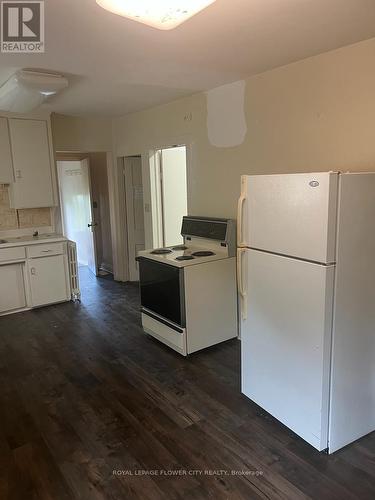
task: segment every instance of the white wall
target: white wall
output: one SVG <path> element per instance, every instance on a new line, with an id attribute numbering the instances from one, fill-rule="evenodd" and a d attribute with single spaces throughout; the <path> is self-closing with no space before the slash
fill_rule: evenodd
<path id="1" fill-rule="evenodd" d="M 241 174 L 341 170 L 375 170 L 375 145 L 374 134 L 375 112 L 375 38 L 357 44 L 311 58 L 249 78 L 245 82 L 245 113 L 247 132 L 243 143 L 234 147 L 216 147 L 209 142 L 207 126 L 207 95 L 202 93 L 151 109 L 122 117 L 114 120 L 114 140 L 116 155 L 148 154 L 149 150 L 175 144 L 193 144 L 189 185 L 189 205 L 191 214 L 198 215 L 235 217 Z M 224 126 L 226 116 L 222 116 Z"/>

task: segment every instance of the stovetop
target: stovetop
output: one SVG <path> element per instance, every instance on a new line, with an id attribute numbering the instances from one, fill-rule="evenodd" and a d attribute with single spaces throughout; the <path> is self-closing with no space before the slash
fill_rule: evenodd
<path id="1" fill-rule="evenodd" d="M 195 246 L 179 245 L 177 246 L 147 250 L 139 252 L 138 256 L 154 260 L 178 267 L 182 267 L 200 264 L 212 261 L 228 258 L 227 252 L 226 248 L 220 249 L 212 249 L 197 247 Z"/>

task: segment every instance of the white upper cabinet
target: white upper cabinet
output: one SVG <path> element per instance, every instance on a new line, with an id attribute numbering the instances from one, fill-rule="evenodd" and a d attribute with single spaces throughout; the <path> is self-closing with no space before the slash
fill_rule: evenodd
<path id="1" fill-rule="evenodd" d="M 0 117 L 0 184 L 10 184 L 14 182 L 14 181 L 11 150 L 8 126 L 8 122 L 6 118 Z"/>
<path id="2" fill-rule="evenodd" d="M 13 119 L 9 119 L 9 126 L 13 157 L 13 165 L 15 181 L 12 188 L 12 207 L 17 209 L 30 208 L 50 207 L 55 205 L 53 185 L 52 168 L 52 160 L 49 136 L 47 122 L 43 120 Z"/>

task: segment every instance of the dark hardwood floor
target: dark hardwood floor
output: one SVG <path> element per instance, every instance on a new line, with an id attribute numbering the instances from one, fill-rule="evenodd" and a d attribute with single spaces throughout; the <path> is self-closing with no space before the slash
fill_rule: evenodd
<path id="1" fill-rule="evenodd" d="M 185 359 L 142 333 L 140 323 L 138 286 L 131 284 L 119 284 L 107 279 L 94 279 L 85 270 L 82 274 L 82 305 L 70 303 L 0 318 L 0 499 L 18 500 L 175 499 L 283 499 L 356 500 L 375 499 L 375 433 L 331 456 L 319 453 L 240 394 L 239 381 L 239 342 L 231 341 Z"/>

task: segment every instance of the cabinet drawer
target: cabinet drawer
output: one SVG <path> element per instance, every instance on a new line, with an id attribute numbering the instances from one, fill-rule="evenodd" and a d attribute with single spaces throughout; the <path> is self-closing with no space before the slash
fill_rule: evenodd
<path id="1" fill-rule="evenodd" d="M 181 332 L 177 332 L 177 331 L 165 325 L 149 316 L 148 314 L 142 313 L 142 324 L 145 332 L 151 335 L 157 339 L 183 355 L 187 355 L 186 348 L 186 334 L 185 329 L 181 328 Z"/>
<path id="2" fill-rule="evenodd" d="M 36 258 L 64 254 L 64 243 L 54 243 L 50 244 L 35 245 L 27 247 L 27 253 L 29 258 Z"/>
<path id="3" fill-rule="evenodd" d="M 25 248 L 23 247 L 16 247 L 12 248 L 6 248 L 0 249 L 0 262 L 4 262 L 8 261 L 19 260 L 25 259 Z"/>

